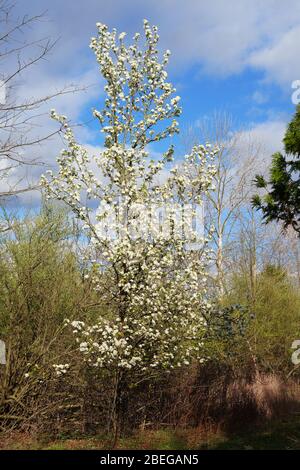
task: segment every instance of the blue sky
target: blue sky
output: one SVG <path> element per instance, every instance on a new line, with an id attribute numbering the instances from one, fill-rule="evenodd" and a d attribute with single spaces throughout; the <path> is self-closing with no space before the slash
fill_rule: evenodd
<path id="1" fill-rule="evenodd" d="M 292 82 L 300 79 L 300 0 L 185 0 L 75 0 L 31 0 L 17 2 L 16 11 L 18 15 L 46 12 L 44 19 L 27 32 L 30 38 L 50 37 L 59 40 L 48 59 L 23 76 L 18 91 L 21 97 L 40 96 L 70 83 L 88 87 L 85 92 L 63 97 L 52 104 L 58 111 L 68 115 L 75 122 L 86 121 L 93 106 L 100 108 L 103 97 L 103 83 L 98 74 L 96 61 L 88 46 L 91 36 L 95 34 L 95 22 L 105 22 L 109 27 L 128 32 L 128 36 L 141 29 L 144 17 L 159 27 L 162 49 L 170 49 L 172 53 L 170 64 L 170 77 L 182 99 L 183 114 L 180 120 L 181 127 L 195 124 L 218 109 L 232 114 L 237 129 L 252 133 L 254 137 L 262 142 L 264 149 L 263 158 L 280 147 L 285 127 L 291 117 L 295 107 L 291 100 Z M 51 142 L 39 150 L 43 159 L 53 165 L 62 142 Z M 80 130 L 80 141 L 94 147 L 100 146 L 101 142 L 92 127 Z M 50 122 L 46 108 L 39 124 L 51 130 L 55 124 Z M 40 174 L 36 169 L 35 178 Z"/>

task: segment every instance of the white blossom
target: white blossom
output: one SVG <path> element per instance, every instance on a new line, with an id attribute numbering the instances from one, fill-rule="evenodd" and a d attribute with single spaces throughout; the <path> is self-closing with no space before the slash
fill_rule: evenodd
<path id="1" fill-rule="evenodd" d="M 90 281 L 111 311 L 100 313 L 98 321 L 92 325 L 77 321 L 68 322 L 73 329 L 79 351 L 87 365 L 110 370 L 137 370 L 144 373 L 157 368 L 168 370 L 188 364 L 194 359 L 203 360 L 201 346 L 206 330 L 203 314 L 205 301 L 205 277 L 210 255 L 207 245 L 209 238 L 202 239 L 201 250 L 188 250 L 180 226 L 174 229 L 177 205 L 202 204 L 204 194 L 210 188 L 215 171 L 213 162 L 216 151 L 208 144 L 195 146 L 168 175 L 160 185 L 156 181 L 173 159 L 174 149 L 172 145 L 157 159 L 150 159 L 149 145 L 171 137 L 178 132 L 177 117 L 181 115 L 180 96 L 174 96 L 175 88 L 167 80 L 166 68 L 171 51 L 166 51 L 160 61 L 157 44 L 159 39 L 157 28 L 144 19 L 144 46 L 140 45 L 141 35 L 135 34 L 132 45 L 126 46 L 125 32 L 117 36 L 116 30 L 109 31 L 106 25 L 97 22 L 97 36 L 91 39 L 90 47 L 94 52 L 105 83 L 106 98 L 103 109 L 93 111 L 104 137 L 104 150 L 91 157 L 85 148 L 78 144 L 65 116 L 60 116 L 52 109 L 51 116 L 61 124 L 66 146 L 58 158 L 58 173 L 41 177 L 48 196 L 64 201 L 84 225 L 85 232 L 91 241 L 89 249 L 91 270 L 84 277 Z M 167 231 L 163 231 L 154 221 L 153 205 L 167 207 Z M 95 221 L 91 216 L 91 208 L 86 201 L 92 198 L 99 203 Z M 65 374 L 69 368 L 69 364 L 53 365 L 58 376 Z M 146 232 L 152 224 L 151 238 L 136 229 L 141 226 Z M 193 216 L 193 212 L 184 214 L 186 218 Z M 119 220 L 127 221 L 120 226 Z"/>

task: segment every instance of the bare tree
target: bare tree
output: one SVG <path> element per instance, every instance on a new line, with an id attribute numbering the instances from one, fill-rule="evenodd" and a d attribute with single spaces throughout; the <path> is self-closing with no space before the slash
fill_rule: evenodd
<path id="1" fill-rule="evenodd" d="M 18 97 L 18 86 L 23 73 L 48 57 L 57 42 L 48 38 L 31 41 L 27 39 L 29 33 L 36 23 L 45 19 L 44 14 L 33 16 L 24 16 L 19 18 L 16 13 L 15 5 L 10 3 L 6 0 L 0 0 L 0 62 L 1 66 L 0 81 L 0 180 L 5 179 L 7 190 L 0 190 L 0 202 L 4 198 L 34 189 L 36 186 L 24 182 L 22 178 L 9 185 L 9 174 L 21 166 L 39 165 L 43 163 L 39 158 L 39 154 L 34 155 L 33 149 L 38 147 L 59 131 L 57 130 L 53 133 L 45 131 L 38 134 L 33 131 L 42 114 L 42 106 L 55 97 L 68 93 L 73 93 L 79 89 L 71 85 L 43 97 L 28 97 L 24 99 Z"/>
<path id="2" fill-rule="evenodd" d="M 214 188 L 208 195 L 205 208 L 205 216 L 207 224 L 216 227 L 213 236 L 213 247 L 215 258 L 216 273 L 215 278 L 221 297 L 226 289 L 225 275 L 230 266 L 230 253 L 232 246 L 233 234 L 241 207 L 248 202 L 253 191 L 252 182 L 259 153 L 260 146 L 249 136 L 244 133 L 235 130 L 232 117 L 225 112 L 214 112 L 212 116 L 199 122 L 197 126 L 189 129 L 186 135 L 190 144 L 194 141 L 207 141 L 214 142 L 220 149 L 216 159 L 216 173 L 214 177 Z"/>
<path id="3" fill-rule="evenodd" d="M 247 282 L 249 299 L 254 307 L 256 299 L 257 275 L 267 269 L 267 267 L 272 266 L 283 269 L 292 281 L 299 286 L 300 272 L 300 243 L 299 239 L 293 230 L 283 231 L 281 226 L 274 222 L 268 225 L 262 223 L 262 219 L 261 214 L 257 213 L 249 203 L 248 207 L 244 207 L 239 211 L 237 227 L 232 242 L 233 249 L 230 254 L 231 272 L 242 275 Z"/>
<path id="4" fill-rule="evenodd" d="M 300 286 L 300 242 L 299 238 L 293 229 L 283 230 L 281 226 L 274 222 L 270 226 L 263 224 L 262 228 L 264 229 L 263 246 L 264 248 L 261 254 L 262 261 L 261 259 L 262 268 L 271 265 L 283 268 L 289 276 L 292 281 L 297 285 Z"/>

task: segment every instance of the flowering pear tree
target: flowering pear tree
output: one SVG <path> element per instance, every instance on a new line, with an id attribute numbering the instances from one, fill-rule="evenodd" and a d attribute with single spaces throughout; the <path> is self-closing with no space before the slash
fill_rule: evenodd
<path id="1" fill-rule="evenodd" d="M 193 359 L 204 360 L 203 341 L 207 325 L 202 314 L 205 310 L 205 275 L 209 258 L 208 239 L 197 237 L 192 222 L 196 215 L 195 207 L 201 206 L 203 196 L 210 187 L 214 173 L 213 159 L 217 149 L 212 149 L 209 144 L 196 146 L 178 165 L 170 168 L 174 152 L 172 144 L 157 158 L 151 158 L 150 146 L 178 133 L 177 117 L 182 113 L 175 88 L 168 82 L 166 69 L 170 53 L 166 50 L 161 59 L 157 48 L 159 37 L 157 29 L 144 20 L 144 41 L 138 33 L 134 35 L 132 45 L 126 46 L 125 33 L 117 34 L 116 30 L 109 31 L 106 25 L 97 23 L 98 35 L 91 40 L 90 48 L 95 52 L 100 72 L 106 81 L 104 109 L 93 111 L 104 136 L 103 150 L 97 155 L 91 155 L 77 141 L 66 117 L 52 111 L 52 117 L 60 123 L 67 145 L 58 158 L 58 173 L 50 172 L 42 178 L 47 196 L 64 201 L 81 221 L 89 241 L 90 270 L 87 275 L 107 305 L 106 313 L 99 312 L 97 324 L 88 324 L 78 321 L 69 322 L 77 341 L 79 351 L 88 366 L 109 371 L 115 378 L 115 392 L 112 406 L 115 426 L 118 421 L 124 388 L 129 377 L 138 377 L 141 381 L 162 370 L 166 371 L 189 364 Z M 66 372 L 68 367 L 55 365 L 59 376 Z M 197 240 L 191 249 L 188 242 Z M 164 208 L 163 221 L 159 215 Z"/>

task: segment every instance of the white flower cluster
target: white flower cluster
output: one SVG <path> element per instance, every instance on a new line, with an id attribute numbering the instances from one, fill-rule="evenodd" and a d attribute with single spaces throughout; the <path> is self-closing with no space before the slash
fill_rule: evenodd
<path id="1" fill-rule="evenodd" d="M 142 319 L 129 315 L 123 321 L 117 318 L 115 323 L 103 318 L 96 324 L 75 332 L 80 351 L 83 355 L 86 362 L 91 366 L 105 368 L 112 370 L 119 368 L 126 370 L 135 369 L 142 371 L 157 368 L 169 370 L 182 364 L 189 364 L 192 358 L 196 357 L 201 358 L 201 349 L 203 344 L 200 340 L 205 331 L 205 321 L 195 323 L 195 316 L 191 312 L 190 317 L 185 316 L 184 320 L 179 317 L 178 312 L 172 314 L 172 309 L 161 308 L 157 306 L 152 310 L 149 304 L 149 313 L 143 315 Z"/>
<path id="2" fill-rule="evenodd" d="M 168 237 L 162 235 L 159 226 L 154 237 L 133 237 L 134 227 L 145 223 L 146 214 L 136 209 L 138 204 L 145 206 L 153 204 L 201 204 L 203 196 L 210 186 L 215 171 L 213 163 L 216 150 L 207 145 L 194 147 L 183 163 L 174 169 L 162 185 L 155 182 L 165 169 L 166 164 L 172 161 L 174 150 L 172 144 L 158 160 L 149 160 L 148 144 L 171 136 L 178 131 L 176 117 L 180 115 L 179 96 L 173 96 L 175 89 L 167 80 L 166 67 L 170 53 L 166 52 L 160 62 L 157 48 L 158 38 L 157 28 L 144 21 L 145 48 L 139 47 L 140 35 L 136 33 L 131 46 L 125 46 L 125 33 L 109 32 L 105 25 L 97 23 L 98 35 L 91 42 L 101 73 L 106 81 L 106 93 L 105 108 L 101 111 L 95 110 L 94 115 L 99 121 L 105 136 L 105 149 L 98 156 L 89 157 L 87 150 L 78 144 L 64 116 L 58 116 L 54 110 L 51 117 L 59 121 L 68 145 L 58 159 L 59 170 L 57 175 L 50 174 L 42 178 L 48 196 L 62 200 L 70 206 L 77 217 L 82 221 L 91 241 L 90 254 L 90 272 L 85 275 L 86 281 L 92 283 L 108 307 L 108 313 L 101 315 L 95 326 L 76 321 L 70 323 L 84 359 L 90 366 L 112 369 L 132 369 L 146 372 L 157 368 L 170 369 L 187 364 L 194 358 L 204 360 L 202 347 L 207 325 L 202 315 L 206 292 L 206 270 L 209 259 L 208 238 L 202 239 L 201 250 L 187 250 L 183 239 L 174 228 L 174 214 L 169 217 L 170 228 Z M 127 219 L 121 236 L 113 239 L 98 230 L 98 223 L 106 224 L 107 230 L 119 230 L 110 217 L 112 209 L 120 220 L 120 200 Z M 83 200 L 95 199 L 100 206 L 95 220 L 91 218 L 89 206 Z M 62 376 L 68 369 L 68 365 L 55 365 L 57 374 Z"/>
<path id="3" fill-rule="evenodd" d="M 127 47 L 124 41 L 125 33 L 121 33 L 118 37 L 116 29 L 109 31 L 106 25 L 97 22 L 98 36 L 91 39 L 90 47 L 95 53 L 100 70 L 107 83 L 105 87 L 106 95 L 106 107 L 102 112 L 94 110 L 94 116 L 98 119 L 106 136 L 106 142 L 112 145 L 125 140 L 133 148 L 143 148 L 150 142 L 156 141 L 178 132 L 178 125 L 175 119 L 181 112 L 179 105 L 180 97 L 170 97 L 176 90 L 167 80 L 166 67 L 168 63 L 170 52 L 166 51 L 161 62 L 159 61 L 157 45 L 159 38 L 157 26 L 150 27 L 148 21 L 144 19 L 144 28 L 145 46 L 143 50 L 139 44 L 141 37 L 138 33 L 133 37 L 133 44 Z M 157 131 L 155 127 L 159 121 L 172 120 L 165 129 Z"/>
<path id="4" fill-rule="evenodd" d="M 70 367 L 70 365 L 68 364 L 54 364 L 53 367 L 55 370 L 57 376 L 59 377 L 65 374 L 66 374 Z"/>

